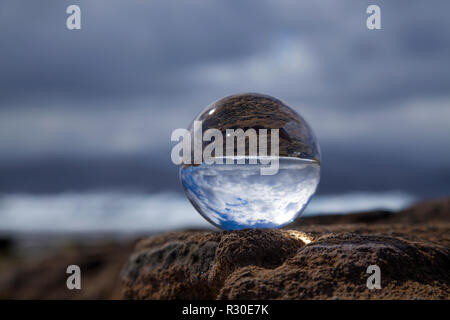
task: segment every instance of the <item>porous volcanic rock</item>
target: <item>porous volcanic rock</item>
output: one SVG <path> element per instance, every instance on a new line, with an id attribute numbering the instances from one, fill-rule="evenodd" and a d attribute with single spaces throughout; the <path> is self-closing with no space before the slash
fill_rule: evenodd
<path id="1" fill-rule="evenodd" d="M 381 218 L 369 223 L 357 215 L 353 222 L 348 216 L 346 223 L 320 225 L 295 223 L 293 229 L 275 230 L 269 229 L 211 232 L 197 231 L 169 233 L 144 239 L 137 246 L 135 251 L 122 271 L 122 278 L 125 286 L 123 297 L 129 299 L 449 299 L 450 269 L 450 224 L 448 220 L 448 199 L 425 204 L 392 215 L 381 212 Z M 366 283 L 370 275 L 366 272 L 369 265 L 378 265 L 381 271 L 381 289 L 368 289 Z M 417 213 L 428 209 L 429 216 L 423 212 Z M 408 214 L 412 222 L 408 222 Z"/>

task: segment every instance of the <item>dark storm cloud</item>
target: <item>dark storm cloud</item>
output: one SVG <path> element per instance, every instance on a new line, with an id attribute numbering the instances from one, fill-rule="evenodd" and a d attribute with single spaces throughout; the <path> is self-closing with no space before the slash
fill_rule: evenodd
<path id="1" fill-rule="evenodd" d="M 270 25 L 262 22 L 271 15 L 264 7 L 241 3 L 241 10 L 234 10 L 233 4 L 226 2 L 219 3 L 202 1 L 176 2 L 168 3 L 164 1 L 78 1 L 82 11 L 82 30 L 70 33 L 65 27 L 65 8 L 71 1 L 8 1 L 3 3 L 0 40 L 2 44 L 2 71 L 0 75 L 1 96 L 13 97 L 18 94 L 40 93 L 78 95 L 91 95 L 95 97 L 120 94 L 131 96 L 138 93 L 163 95 L 180 94 L 190 88 L 184 73 L 186 68 L 213 60 L 233 60 L 262 49 L 270 43 Z M 253 13 L 250 17 L 248 9 Z"/>
<path id="2" fill-rule="evenodd" d="M 78 1 L 82 11 L 82 31 L 71 32 L 65 29 L 65 8 L 71 1 L 42 1 L 36 2 L 7 0 L 2 3 L 0 25 L 1 58 L 0 97 L 12 99 L 30 95 L 61 95 L 100 98 L 115 96 L 153 95 L 164 96 L 203 90 L 211 85 L 208 80 L 192 79 L 192 71 L 198 66 L 224 62 L 232 64 L 272 50 L 277 50 L 281 39 L 292 38 L 306 48 L 320 67 L 314 70 L 316 91 L 303 89 L 298 85 L 306 80 L 299 75 L 296 93 L 303 98 L 327 104 L 329 99 L 340 99 L 343 107 L 353 104 L 360 108 L 363 101 L 386 100 L 412 95 L 447 93 L 450 79 L 449 45 L 450 24 L 445 14 L 450 8 L 447 1 L 379 1 L 382 11 L 383 31 L 369 32 L 365 27 L 365 10 L 369 1 L 281 1 L 238 1 Z M 282 78 L 272 80 L 287 87 L 292 93 L 293 84 L 285 83 Z M 234 79 L 234 86 L 240 87 L 239 79 Z M 216 84 L 216 91 L 225 91 Z"/>

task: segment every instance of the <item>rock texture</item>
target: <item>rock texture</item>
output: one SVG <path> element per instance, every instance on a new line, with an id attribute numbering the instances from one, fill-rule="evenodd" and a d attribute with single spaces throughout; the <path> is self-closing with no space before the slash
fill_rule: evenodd
<path id="1" fill-rule="evenodd" d="M 4 255 L 0 249 L 0 299 L 120 299 L 122 290 L 119 273 L 133 248 L 132 243 L 107 243 L 92 245 L 75 245 L 66 247 L 51 253 L 35 256 L 15 257 L 13 248 L 8 249 L 9 253 Z M 66 270 L 68 266 L 75 264 L 81 268 L 81 290 L 68 290 L 66 286 L 67 275 Z"/>
<path id="2" fill-rule="evenodd" d="M 198 231 L 169 233 L 144 239 L 140 242 L 122 272 L 125 287 L 124 298 L 131 299 L 385 299 L 449 299 L 450 269 L 450 200 L 446 199 L 423 204 L 396 214 L 385 212 L 347 216 L 314 218 L 324 220 L 324 225 L 310 223 L 309 219 L 302 219 L 285 230 L 245 230 L 230 232 L 206 232 Z M 369 290 L 366 285 L 369 276 L 366 272 L 367 266 L 377 264 L 381 270 L 381 289 Z"/>

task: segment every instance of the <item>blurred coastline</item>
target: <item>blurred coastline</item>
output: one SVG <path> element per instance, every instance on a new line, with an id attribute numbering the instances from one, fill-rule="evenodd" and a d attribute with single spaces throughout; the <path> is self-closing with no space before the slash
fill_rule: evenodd
<path id="1" fill-rule="evenodd" d="M 0 195 L 0 232 L 5 233 L 33 234 L 40 233 L 56 234 L 61 233 L 108 233 L 127 234 L 131 233 L 160 232 L 177 229 L 196 228 L 206 228 L 210 226 L 192 206 L 183 194 L 175 193 L 158 193 L 154 194 L 123 192 L 87 192 L 85 193 L 68 193 L 39 195 L 19 194 Z M 399 211 L 418 200 L 413 196 L 402 192 L 394 191 L 381 193 L 367 193 L 359 192 L 337 195 L 316 195 L 312 199 L 302 216 L 308 216 L 328 214 L 346 214 L 356 212 L 378 210 Z"/>

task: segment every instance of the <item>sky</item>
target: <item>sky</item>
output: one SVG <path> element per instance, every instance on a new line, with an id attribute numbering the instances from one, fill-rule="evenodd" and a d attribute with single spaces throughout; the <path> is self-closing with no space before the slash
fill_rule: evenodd
<path id="1" fill-rule="evenodd" d="M 149 192 L 180 191 L 177 168 L 170 160 L 171 132 L 177 128 L 185 128 L 205 106 L 226 95 L 243 92 L 257 92 L 272 95 L 283 100 L 307 120 L 318 138 L 322 152 L 322 178 L 318 193 L 335 194 L 350 192 L 402 191 L 421 197 L 449 195 L 450 188 L 450 2 L 445 0 L 347 1 L 326 0 L 294 1 L 191 1 L 42 0 L 38 1 L 2 0 L 0 4 L 0 193 L 50 193 L 112 189 L 128 189 Z M 66 7 L 75 3 L 81 7 L 81 30 L 67 30 Z M 381 7 L 382 30 L 368 30 L 366 9 L 372 3 Z"/>

